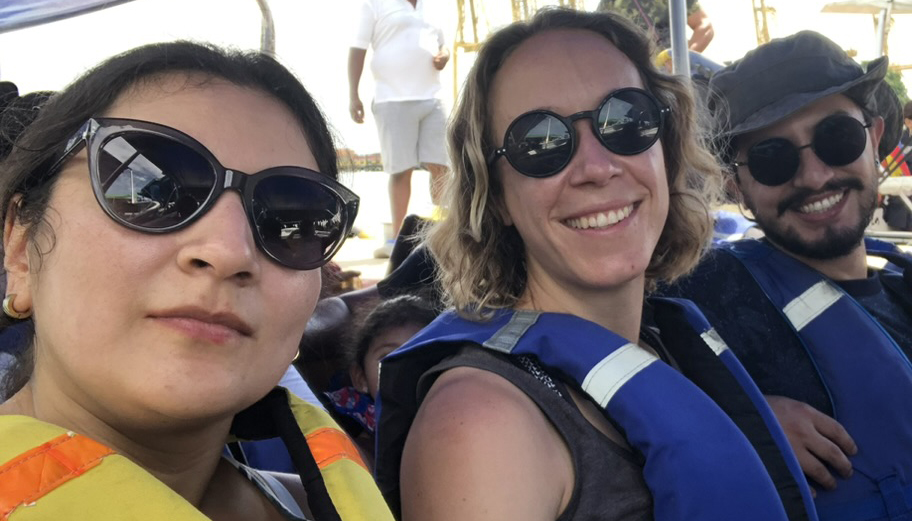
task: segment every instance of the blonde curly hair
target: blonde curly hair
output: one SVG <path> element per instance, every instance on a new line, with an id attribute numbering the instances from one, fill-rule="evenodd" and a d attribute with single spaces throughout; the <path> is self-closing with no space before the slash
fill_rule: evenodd
<path id="1" fill-rule="evenodd" d="M 468 76 L 448 129 L 448 143 L 454 172 L 445 195 L 449 206 L 447 217 L 428 229 L 425 240 L 438 265 L 437 276 L 447 303 L 469 318 L 483 319 L 490 310 L 513 307 L 524 291 L 527 281 L 524 244 L 515 228 L 504 223 L 502 188 L 489 169 L 487 159 L 496 147 L 490 118 L 491 88 L 498 71 L 512 51 L 532 36 L 549 30 L 572 29 L 592 31 L 606 38 L 627 56 L 638 69 L 645 89 L 671 109 L 662 138 L 670 197 L 668 218 L 646 272 L 646 291 L 653 290 L 657 281 L 670 281 L 691 271 L 710 243 L 713 223 L 709 208 L 719 192 L 721 169 L 706 146 L 710 136 L 701 134 L 700 129 L 710 125 L 697 125 L 698 110 L 690 84 L 684 80 L 661 73 L 652 65 L 653 47 L 647 36 L 629 21 L 613 13 L 591 13 L 559 8 L 547 8 L 538 12 L 531 20 L 512 24 L 495 33 L 484 43 Z"/>

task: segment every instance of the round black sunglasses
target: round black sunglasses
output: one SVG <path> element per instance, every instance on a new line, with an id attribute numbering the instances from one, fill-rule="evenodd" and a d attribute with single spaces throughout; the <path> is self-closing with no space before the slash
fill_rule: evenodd
<path id="1" fill-rule="evenodd" d="M 226 190 L 235 190 L 240 194 L 257 246 L 267 257 L 284 266 L 298 270 L 316 269 L 328 262 L 341 246 L 350 231 L 358 210 L 359 197 L 347 188 L 325 175 L 303 167 L 277 166 L 250 175 L 223 167 L 210 151 L 189 135 L 167 126 L 138 120 L 107 118 L 92 118 L 68 142 L 64 152 L 46 172 L 45 177 L 53 176 L 70 157 L 86 146 L 91 182 L 97 201 L 108 216 L 125 227 L 142 232 L 156 234 L 173 232 L 187 227 L 206 213 Z"/>
<path id="2" fill-rule="evenodd" d="M 520 173 L 529 177 L 542 178 L 557 174 L 567 166 L 576 150 L 578 139 L 573 123 L 580 119 L 591 119 L 593 132 L 604 147 L 616 154 L 623 155 L 634 155 L 648 150 L 661 136 L 665 120 L 671 109 L 660 105 L 653 95 L 639 88 L 629 87 L 613 91 L 593 110 L 579 112 L 566 117 L 547 110 L 533 110 L 518 116 L 510 125 L 505 134 L 502 147 L 495 150 L 488 159 L 489 169 L 501 155 Z"/>
<path id="3" fill-rule="evenodd" d="M 753 145 L 748 149 L 746 161 L 733 161 L 734 167 L 747 166 L 751 175 L 757 182 L 767 186 L 779 186 L 791 180 L 797 174 L 800 164 L 800 151 L 806 148 L 811 148 L 821 161 L 830 166 L 837 167 L 848 165 L 859 158 L 867 146 L 867 135 L 866 130 L 872 123 L 864 123 L 847 114 L 836 114 L 824 118 L 815 126 L 811 143 L 798 147 L 788 139 L 780 137 L 769 138 Z"/>

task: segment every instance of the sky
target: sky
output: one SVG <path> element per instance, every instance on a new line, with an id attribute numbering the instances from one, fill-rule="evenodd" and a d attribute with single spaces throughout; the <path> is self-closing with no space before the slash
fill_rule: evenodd
<path id="1" fill-rule="evenodd" d="M 93 65 L 114 54 L 145 43 L 187 38 L 245 49 L 259 49 L 261 14 L 255 0 L 137 0 L 108 9 L 45 25 L 0 34 L 0 80 L 14 81 L 22 92 L 60 89 Z M 353 31 L 353 17 L 360 0 L 268 0 L 275 21 L 277 58 L 295 72 L 322 106 L 338 136 L 340 144 L 364 154 L 379 151 L 374 123 L 369 115 L 363 126 L 353 123 L 348 114 L 347 57 Z M 766 0 L 777 12 L 769 17 L 771 37 L 783 37 L 803 29 L 818 30 L 846 48 L 856 50 L 861 61 L 876 58 L 876 34 L 871 15 L 821 14 L 824 0 Z M 757 45 L 751 0 L 699 0 L 713 22 L 716 36 L 704 54 L 719 62 L 733 61 Z M 891 62 L 912 64 L 912 46 L 907 45 L 912 31 L 912 15 L 897 15 L 891 34 Z M 475 0 L 481 31 L 509 22 L 510 0 Z M 427 14 L 442 25 L 449 42 L 453 41 L 457 23 L 456 0 L 425 0 Z M 442 74 L 444 103 L 452 107 L 454 91 L 471 62 L 471 56 L 459 53 L 456 80 L 452 60 Z M 361 96 L 366 106 L 370 102 L 373 85 L 367 65 L 361 84 Z M 912 92 L 912 72 L 906 72 L 904 78 Z M 599 0 L 585 0 L 586 8 L 594 8 Z M 538 0 L 538 6 L 558 2 Z"/>

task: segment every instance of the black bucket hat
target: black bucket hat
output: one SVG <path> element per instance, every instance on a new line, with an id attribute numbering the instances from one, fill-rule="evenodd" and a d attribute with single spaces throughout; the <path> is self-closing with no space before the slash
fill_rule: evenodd
<path id="1" fill-rule="evenodd" d="M 724 159 L 730 159 L 732 139 L 740 135 L 762 129 L 779 122 L 811 103 L 833 94 L 842 93 L 873 114 L 884 117 L 885 128 L 879 149 L 880 159 L 886 157 L 899 142 L 902 130 L 902 111 L 898 98 L 884 79 L 889 66 L 886 55 L 869 62 L 865 69 L 852 59 L 844 50 L 821 34 L 811 31 L 803 31 L 788 37 L 774 40 L 751 51 L 742 58 L 713 75 L 710 81 L 711 96 L 710 107 L 716 124 Z"/>

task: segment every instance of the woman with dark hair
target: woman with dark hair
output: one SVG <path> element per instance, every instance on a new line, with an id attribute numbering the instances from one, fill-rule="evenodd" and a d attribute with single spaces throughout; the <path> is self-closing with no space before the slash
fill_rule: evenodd
<path id="1" fill-rule="evenodd" d="M 321 290 L 320 269 L 340 247 L 357 213 L 358 197 L 338 183 L 333 141 L 319 108 L 297 79 L 274 59 L 258 53 L 228 52 L 204 45 L 183 42 L 143 46 L 105 61 L 50 99 L 18 139 L 0 169 L 0 207 L 4 221 L 3 258 L 8 284 L 2 306 L 6 324 L 31 322 L 33 333 L 28 350 L 4 384 L 0 416 L 0 518 L 27 519 L 386 519 L 389 515 L 351 443 L 322 412 L 275 386 L 296 354 L 298 343 Z M 277 437 L 285 440 L 300 478 L 256 472 L 221 454 L 227 440 Z"/>
<path id="2" fill-rule="evenodd" d="M 440 287 L 455 311 L 445 313 L 381 363 L 376 476 L 389 502 L 407 520 L 755 520 L 814 519 L 809 490 L 786 440 L 759 391 L 691 302 L 645 298 L 658 282 L 672 280 L 691 270 L 709 243 L 712 229 L 708 203 L 721 174 L 699 131 L 691 89 L 682 79 L 662 74 L 651 64 L 652 47 L 644 34 L 618 15 L 552 9 L 498 31 L 484 43 L 468 76 L 448 134 L 454 172 L 446 217 L 430 229 L 427 243 L 438 264 Z"/>

